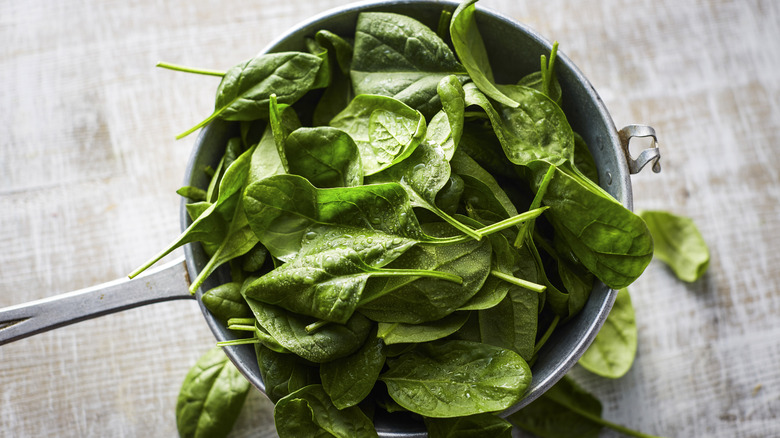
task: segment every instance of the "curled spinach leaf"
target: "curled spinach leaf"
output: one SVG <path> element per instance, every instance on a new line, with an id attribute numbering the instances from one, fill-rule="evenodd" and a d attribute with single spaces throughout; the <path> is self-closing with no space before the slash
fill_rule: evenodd
<path id="1" fill-rule="evenodd" d="M 688 282 L 693 282 L 701 278 L 708 268 L 710 259 L 709 249 L 694 222 L 689 218 L 662 211 L 644 211 L 639 214 L 645 221 L 655 242 L 654 256 L 668 265 L 679 279 Z"/>
<path id="2" fill-rule="evenodd" d="M 379 95 L 357 95 L 347 107 L 330 121 L 331 126 L 345 131 L 355 142 L 359 150 L 365 175 L 372 175 L 409 157 L 425 136 L 427 122 L 421 113 L 393 98 Z"/>
<path id="3" fill-rule="evenodd" d="M 495 85 L 485 46 L 476 24 L 474 16 L 476 0 L 469 0 L 461 3 L 454 13 L 450 25 L 450 33 L 455 50 L 474 84 L 488 96 L 505 105 L 516 109 L 520 104 L 500 91 Z"/>
<path id="4" fill-rule="evenodd" d="M 320 188 L 349 187 L 363 185 L 363 171 L 359 152 L 352 138 L 346 133 L 338 129 L 330 127 L 318 127 L 316 128 L 300 128 L 290 133 L 284 144 L 284 154 L 288 160 L 289 172 L 305 177 L 315 186 Z"/>

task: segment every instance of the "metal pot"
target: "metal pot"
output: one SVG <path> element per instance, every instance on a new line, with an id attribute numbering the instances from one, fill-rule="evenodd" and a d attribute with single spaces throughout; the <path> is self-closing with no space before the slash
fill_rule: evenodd
<path id="1" fill-rule="evenodd" d="M 186 245 L 185 257 L 131 280 L 124 279 L 69 293 L 0 310 L 0 345 L 38 333 L 87 319 L 160 301 L 195 298 L 188 293 L 189 283 L 209 260 L 199 245 Z M 633 208 L 630 176 L 652 161 L 654 171 L 660 171 L 658 150 L 653 128 L 633 124 L 618 131 L 603 103 L 589 82 L 566 56 L 559 52 L 556 71 L 563 93 L 563 108 L 573 129 L 581 135 L 590 147 L 598 169 L 603 188 L 628 208 Z M 560 379 L 576 362 L 590 344 L 602 325 L 615 300 L 616 292 L 599 283 L 595 286 L 583 310 L 556 331 L 541 351 L 532 369 L 533 379 L 525 398 L 503 414 L 511 414 L 534 400 Z M 477 22 L 487 48 L 497 82 L 507 84 L 537 69 L 540 56 L 551 51 L 551 43 L 523 25 L 495 12 L 478 8 Z M 271 43 L 263 52 L 305 50 L 304 38 L 323 28 L 344 36 L 353 34 L 358 13 L 365 11 L 394 12 L 412 16 L 435 29 L 442 9 L 455 10 L 457 3 L 449 1 L 403 0 L 361 2 L 328 11 L 297 26 Z M 208 185 L 207 176 L 201 170 L 207 165 L 215 165 L 222 156 L 227 139 L 236 128 L 232 123 L 215 121 L 202 130 L 195 144 L 183 184 L 204 187 Z M 376 429 L 382 437 L 425 437 L 426 433 L 422 423 L 402 414 L 391 414 L 375 418 Z M 246 378 L 260 390 L 264 389 L 253 347 L 244 345 L 225 347 L 226 353 Z M 234 335 L 201 306 L 206 321 L 218 341 L 234 339 Z M 645 150 L 634 160 L 627 151 L 630 138 L 652 136 L 653 146 Z M 195 296 L 228 280 L 228 273 L 222 269 L 210 277 Z M 183 201 L 181 208 L 181 229 L 185 229 L 190 223 Z"/>

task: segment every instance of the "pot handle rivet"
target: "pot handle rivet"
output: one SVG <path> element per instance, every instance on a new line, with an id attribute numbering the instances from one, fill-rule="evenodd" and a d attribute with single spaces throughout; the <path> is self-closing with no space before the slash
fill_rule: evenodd
<path id="1" fill-rule="evenodd" d="M 627 125 L 620 130 L 618 134 L 627 162 L 630 174 L 638 174 L 649 162 L 653 162 L 652 171 L 658 174 L 661 170 L 660 161 L 660 153 L 655 130 L 651 126 L 643 125 Z M 635 160 L 631 155 L 629 149 L 630 139 L 634 137 L 652 137 L 652 145 L 642 151 Z"/>

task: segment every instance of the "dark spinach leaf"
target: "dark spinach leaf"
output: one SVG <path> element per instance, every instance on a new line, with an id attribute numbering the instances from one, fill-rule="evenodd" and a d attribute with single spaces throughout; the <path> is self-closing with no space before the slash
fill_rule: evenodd
<path id="1" fill-rule="evenodd" d="M 352 438 L 374 438 L 379 437 L 371 421 L 358 407 L 354 406 L 343 409 L 339 409 L 335 407 L 321 385 L 309 385 L 290 394 L 277 402 L 274 411 L 274 418 L 277 432 L 281 438 L 321 437 Z"/>
<path id="2" fill-rule="evenodd" d="M 352 138 L 346 133 L 338 129 L 330 127 L 319 127 L 315 128 L 300 128 L 290 133 L 284 144 L 284 154 L 288 160 L 289 172 L 306 178 L 315 186 L 321 188 L 360 186 L 363 182 L 363 174 L 360 154 Z"/>
<path id="3" fill-rule="evenodd" d="M 424 418 L 429 438 L 481 438 L 485 437 L 498 438 L 512 438 L 512 424 L 506 420 L 494 414 L 483 413 L 464 417 L 446 418 Z"/>
<path id="4" fill-rule="evenodd" d="M 333 403 L 338 409 L 342 409 L 357 405 L 367 397 L 373 388 L 385 362 L 384 344 L 381 339 L 371 335 L 361 348 L 354 353 L 346 357 L 322 364 L 320 368 L 320 375 L 325 392 L 329 395 Z"/>

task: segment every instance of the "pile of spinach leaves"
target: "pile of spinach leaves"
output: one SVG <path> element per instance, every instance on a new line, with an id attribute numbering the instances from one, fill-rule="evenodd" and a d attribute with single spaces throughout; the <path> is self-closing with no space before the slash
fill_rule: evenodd
<path id="1" fill-rule="evenodd" d="M 135 276 L 181 245 L 199 241 L 211 259 L 191 285 L 193 294 L 219 266 L 228 265 L 232 281 L 203 293 L 201 302 L 228 327 L 247 336 L 220 345 L 254 344 L 267 396 L 274 402 L 277 431 L 282 438 L 306 436 L 377 437 L 372 418 L 378 410 L 405 412 L 424 421 L 430 436 L 510 436 L 512 423 L 496 415 L 521 400 L 532 378 L 530 365 L 552 332 L 582 309 L 596 280 L 621 290 L 638 278 L 653 256 L 653 242 L 645 222 L 599 187 L 594 162 L 582 138 L 572 130 L 559 104 L 564 98 L 554 72 L 557 43 L 548 58 L 542 55 L 541 69 L 510 84 L 496 84 L 474 16 L 476 0 L 466 0 L 452 13 L 444 11 L 436 32 L 408 16 L 382 12 L 360 13 L 355 35 L 340 36 L 323 29 L 307 40 L 307 51 L 261 54 L 224 72 L 164 66 L 185 71 L 222 76 L 213 113 L 180 136 L 185 136 L 217 118 L 235 122 L 237 135 L 229 140 L 207 188 L 183 187 L 178 192 L 192 201 L 186 206 L 193 222 L 170 246 L 130 275 Z M 176 417 L 182 436 L 226 436 L 248 390 L 224 356 L 209 351 L 186 378 Z M 565 380 L 543 399 L 510 418 L 514 424 L 548 437 L 536 414 L 526 414 L 545 402 L 570 407 L 590 426 L 599 429 L 600 408 L 575 406 L 588 396 Z M 582 361 L 615 377 L 633 360 L 633 352 L 603 367 L 598 355 Z M 634 321 L 632 309 L 615 312 L 619 328 Z M 628 296 L 619 295 L 618 308 L 630 309 Z M 636 335 L 626 347 L 635 348 Z"/>

